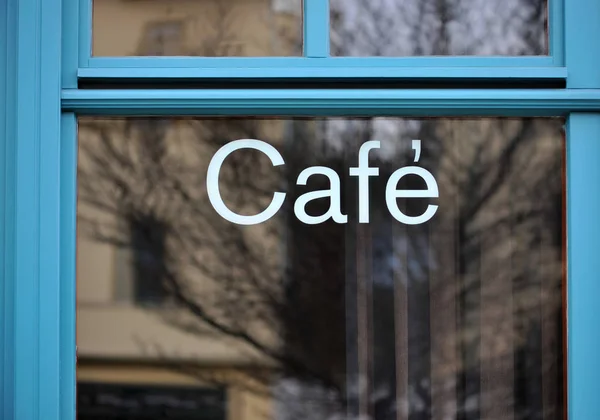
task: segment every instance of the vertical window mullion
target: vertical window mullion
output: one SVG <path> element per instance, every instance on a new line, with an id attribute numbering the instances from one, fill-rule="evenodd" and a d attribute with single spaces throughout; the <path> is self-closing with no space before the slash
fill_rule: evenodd
<path id="1" fill-rule="evenodd" d="M 567 181 L 568 207 L 567 211 L 568 289 L 567 313 L 568 401 L 568 419 L 573 420 L 584 420 L 600 417 L 599 385 L 597 379 L 600 372 L 600 360 L 598 356 L 600 347 L 598 298 L 600 294 L 600 282 L 597 277 L 600 270 L 600 260 L 597 255 L 600 244 L 600 191 L 598 187 L 600 176 L 600 166 L 598 162 L 600 155 L 600 114 L 584 113 L 572 113 L 569 117 L 567 127 Z"/>
<path id="2" fill-rule="evenodd" d="M 303 0 L 304 15 L 303 20 L 303 34 L 304 56 L 314 58 L 324 58 L 329 56 L 330 43 L 329 38 L 329 0 Z"/>
<path id="3" fill-rule="evenodd" d="M 600 3 L 596 0 L 568 0 L 565 4 L 565 62 L 568 70 L 567 87 L 576 89 L 587 88 L 600 89 L 600 47 L 597 42 L 590 43 L 590 41 L 600 39 Z"/>
<path id="4" fill-rule="evenodd" d="M 93 8 L 92 0 L 79 0 L 79 20 L 78 25 L 79 29 L 78 52 L 79 58 L 78 56 L 79 67 L 87 67 L 92 54 L 92 6 Z M 72 0 L 67 0 L 65 4 L 69 5 L 75 2 Z"/>
<path id="5" fill-rule="evenodd" d="M 565 66 L 565 43 L 564 20 L 564 0 L 548 0 L 548 38 L 549 46 L 548 51 L 556 66 Z"/>

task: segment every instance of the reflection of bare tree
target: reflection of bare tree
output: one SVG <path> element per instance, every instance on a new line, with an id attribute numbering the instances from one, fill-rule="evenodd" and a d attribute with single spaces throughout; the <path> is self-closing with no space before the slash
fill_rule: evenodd
<path id="1" fill-rule="evenodd" d="M 180 311 L 167 312 L 167 320 L 190 332 L 200 333 L 207 326 L 255 351 L 273 367 L 270 375 L 255 375 L 262 383 L 270 383 L 275 375 L 287 378 L 281 392 L 311 393 L 316 405 L 334 411 L 364 402 L 364 395 L 354 390 L 365 370 L 348 368 L 355 363 L 372 363 L 372 373 L 366 373 L 372 396 L 366 396 L 378 419 L 395 413 L 398 382 L 393 366 L 401 363 L 396 350 L 396 312 L 407 311 L 408 372 L 404 394 L 413 413 L 430 413 L 436 386 L 426 384 L 435 375 L 439 384 L 458 380 L 456 402 L 460 407 L 472 396 L 482 398 L 479 348 L 485 344 L 488 361 L 500 360 L 520 347 L 537 367 L 550 358 L 550 369 L 556 369 L 556 355 L 544 359 L 534 331 L 545 324 L 556 325 L 556 320 L 540 318 L 541 304 L 549 317 L 559 318 L 560 259 L 561 237 L 549 238 L 547 233 L 560 231 L 560 146 L 553 123 L 530 120 L 448 121 L 423 122 L 417 127 L 427 145 L 421 164 L 436 175 L 441 191 L 439 216 L 429 224 L 399 229 L 384 208 L 384 183 L 393 170 L 411 161 L 401 150 L 371 163 L 382 171 L 371 189 L 372 223 L 364 228 L 354 227 L 357 200 L 355 187 L 346 174 L 357 158 L 314 146 L 315 123 L 292 121 L 293 145 L 287 146 L 271 137 L 286 159 L 286 171 L 280 175 L 259 155 L 248 151 L 231 155 L 222 173 L 221 188 L 229 205 L 237 211 L 255 213 L 266 205 L 274 189 L 288 190 L 288 206 L 305 190 L 326 189 L 329 185 L 316 177 L 304 190 L 293 186 L 300 169 L 317 164 L 334 168 L 343 181 L 344 211 L 350 215 L 350 226 L 329 222 L 314 227 L 302 225 L 284 208 L 281 215 L 291 215 L 254 228 L 244 228 L 221 219 L 209 205 L 203 186 L 207 160 L 223 143 L 236 138 L 270 138 L 259 120 L 221 120 L 82 121 L 88 136 L 81 145 L 80 202 L 113 214 L 118 221 L 133 220 L 166 230 L 170 246 L 156 268 L 163 272 L 165 285 Z M 82 219 L 82 227 L 97 239 L 131 247 L 127 231 L 111 220 Z M 436 329 L 433 305 L 447 311 L 449 300 L 457 305 L 456 329 Z M 357 145 L 373 137 L 373 124 L 360 124 L 342 134 L 342 143 Z M 508 298 L 513 299 L 515 325 L 502 324 Z M 417 306 L 399 307 L 395 289 L 402 289 Z M 414 200 L 402 204 L 407 214 L 422 212 L 424 203 Z M 307 211 L 320 215 L 330 204 L 316 200 Z M 401 188 L 422 188 L 418 180 L 408 178 Z M 287 252 L 282 255 L 278 238 L 287 236 Z M 306 399 L 285 409 L 306 410 Z M 372 309 L 355 312 L 361 298 Z M 147 231 L 148 252 L 152 254 L 152 230 Z M 362 361 L 360 347 L 364 346 L 369 356 Z M 530 254 L 532 248 L 539 249 L 539 256 Z M 361 315 L 371 319 L 365 325 Z"/>
<path id="2" fill-rule="evenodd" d="M 493 3 L 483 0 L 429 0 L 411 1 L 389 0 L 332 0 L 332 56 L 411 56 L 452 55 L 547 55 L 547 2 L 543 0 L 510 0 Z"/>
<path id="3" fill-rule="evenodd" d="M 159 121 L 100 121 L 83 123 L 91 141 L 81 143 L 80 202 L 116 216 L 117 221 L 82 218 L 82 228 L 99 240 L 108 241 L 120 246 L 131 246 L 129 232 L 119 223 L 126 219 L 148 227 L 146 252 L 153 253 L 153 228 L 163 225 L 169 239 L 168 251 L 156 269 L 162 270 L 168 290 L 175 302 L 193 316 L 169 320 L 190 331 L 199 328 L 197 321 L 244 343 L 284 369 L 330 387 L 340 387 L 326 371 L 329 363 L 309 363 L 281 345 L 285 331 L 282 326 L 288 322 L 309 332 L 315 319 L 303 315 L 306 310 L 299 301 L 296 305 L 289 304 L 294 298 L 286 298 L 286 278 L 280 267 L 279 237 L 283 227 L 280 220 L 254 229 L 244 228 L 226 221 L 216 214 L 209 203 L 204 188 L 207 159 L 226 141 L 233 138 L 265 138 L 264 133 L 260 136 L 258 122 L 250 120 L 186 121 L 178 122 L 178 129 L 170 132 L 183 137 L 182 142 L 161 132 Z M 257 153 L 234 153 L 223 168 L 220 185 L 224 196 L 230 206 L 240 212 L 258 212 L 268 200 L 280 181 L 270 165 Z M 329 284 L 320 277 L 323 287 Z"/>
<path id="4" fill-rule="evenodd" d="M 395 299 L 406 306 L 406 299 L 424 302 L 419 311 L 407 310 L 414 327 L 396 328 L 396 333 L 408 334 L 411 354 L 399 360 L 389 359 L 387 365 L 397 364 L 408 369 L 409 383 L 386 387 L 391 411 L 394 399 L 407 399 L 411 412 L 437 417 L 458 410 L 460 418 L 496 418 L 497 413 L 484 409 L 482 399 L 501 401 L 516 412 L 516 419 L 535 415 L 558 416 L 560 403 L 543 409 L 522 396 L 532 391 L 515 390 L 505 383 L 490 391 L 479 385 L 487 373 L 479 371 L 480 351 L 487 355 L 486 363 L 502 367 L 513 362 L 506 347 L 519 346 L 523 353 L 536 353 L 531 335 L 526 343 L 519 341 L 542 323 L 559 329 L 560 302 L 556 302 L 560 281 L 560 239 L 547 232 L 560 232 L 560 192 L 557 188 L 560 161 L 550 159 L 539 166 L 527 164 L 538 151 L 529 141 L 539 135 L 539 127 L 529 120 L 516 129 L 514 123 L 471 123 L 465 133 L 456 125 L 429 121 L 406 131 L 416 138 L 428 139 L 430 167 L 445 184 L 441 187 L 446 193 L 446 208 L 430 226 L 436 234 L 414 228 L 404 229 L 398 235 L 411 239 L 409 246 L 402 239 L 400 260 L 410 260 L 400 277 L 404 284 L 413 283 Z M 414 2 L 387 0 L 332 2 L 332 55 L 384 56 L 429 55 L 541 55 L 547 52 L 547 8 L 544 0 L 511 1 L 493 4 L 474 0 L 429 0 Z M 498 334 L 495 328 L 483 329 L 481 319 L 485 314 L 488 323 L 506 319 L 497 329 L 511 329 L 510 333 Z M 513 337 L 511 320 L 513 308 L 522 323 L 518 337 Z M 441 321 L 432 316 L 437 304 L 444 313 L 459 311 Z M 505 302 L 501 296 L 513 289 L 518 298 L 516 302 Z M 490 153 L 490 146 L 499 135 L 507 142 Z M 394 317 L 379 314 L 371 322 L 390 323 Z M 545 266 L 544 288 L 538 287 L 541 280 L 536 264 Z M 527 261 L 531 247 L 544 255 L 533 261 Z M 373 307 L 388 303 L 373 291 Z M 511 267 L 511 273 L 504 277 L 496 275 L 499 267 Z M 450 404 L 440 412 L 432 398 Z M 540 188 L 524 182 L 516 174 L 532 179 Z M 541 301 L 549 308 L 539 320 Z M 548 370 L 557 369 L 557 360 L 550 360 Z M 442 377 L 434 371 L 448 371 L 460 370 Z M 433 351 L 431 364 L 421 356 Z M 461 329 L 461 337 L 454 337 L 454 327 Z M 559 400 L 558 393 L 549 392 L 550 399 Z M 476 132 L 483 140 L 473 144 Z M 526 411 L 533 405 L 538 414 Z M 515 383 L 528 381 L 516 377 Z M 447 281 L 456 277 L 458 284 Z"/>
<path id="5" fill-rule="evenodd" d="M 448 175 L 442 189 L 447 192 L 447 204 L 454 209 L 438 219 L 435 252 L 442 261 L 454 259 L 451 268 L 458 283 L 453 285 L 446 284 L 447 274 L 440 273 L 430 278 L 430 292 L 440 300 L 456 292 L 458 307 L 456 322 L 461 331 L 457 339 L 458 352 L 453 355 L 462 359 L 456 386 L 458 398 L 465 404 L 461 418 L 503 418 L 496 407 L 501 400 L 510 407 L 501 410 L 514 410 L 514 418 L 557 418 L 560 414 L 559 391 L 546 389 L 550 396 L 542 397 L 542 379 L 560 383 L 560 309 L 562 229 L 561 204 L 562 197 L 561 186 L 562 166 L 559 122 L 524 120 L 458 125 L 437 125 L 437 135 L 442 134 L 446 144 L 453 140 L 461 145 L 442 147 L 439 164 Z M 448 362 L 457 363 L 452 357 L 444 359 L 443 345 L 435 365 L 439 370 Z M 542 336 L 553 349 L 542 352 Z M 464 145 L 469 136 L 480 135 L 480 140 Z M 503 378 L 504 372 L 513 372 L 514 378 Z M 438 328 L 445 324 L 438 319 Z M 452 249 L 453 255 L 443 255 Z"/>
<path id="6" fill-rule="evenodd" d="M 270 369 L 246 369 L 253 381 L 243 378 L 236 384 L 261 392 L 277 378 L 280 384 L 274 392 L 282 400 L 283 419 L 328 419 L 346 417 L 434 419 L 552 419 L 560 417 L 560 303 L 562 245 L 560 128 L 555 120 L 427 120 L 416 122 L 367 118 L 360 120 L 336 120 L 268 122 L 251 119 L 82 121 L 80 202 L 113 217 L 80 219 L 82 230 L 99 240 L 131 248 L 130 228 L 145 235 L 144 248 L 177 310 L 157 310 L 167 321 L 191 333 L 217 332 L 245 348 Z M 542 54 L 544 25 L 545 1 L 522 1 L 506 24 L 515 41 L 465 36 L 474 20 L 465 17 L 476 2 L 449 0 L 398 2 L 380 0 L 334 9 L 334 48 L 337 55 L 401 55 L 489 53 Z M 395 143 L 408 144 L 407 138 L 422 138 L 425 146 L 420 164 L 435 174 L 440 187 L 439 212 L 430 223 L 420 226 L 399 226 L 385 210 L 384 191 L 388 176 L 400 166 L 412 164 L 412 155 Z M 221 189 L 230 208 L 243 213 L 257 213 L 267 204 L 274 190 L 288 191 L 287 207 L 266 225 L 244 228 L 221 219 L 209 205 L 204 186 L 207 161 L 222 144 L 239 138 L 260 138 L 276 145 L 286 160 L 285 171 L 274 170 L 262 155 L 247 151 L 229 156 L 221 177 Z M 351 218 L 348 226 L 327 222 L 318 226 L 305 226 L 293 218 L 293 199 L 309 189 L 328 189 L 328 183 L 315 177 L 305 189 L 295 185 L 296 176 L 304 167 L 317 165 L 334 168 L 343 182 L 343 210 Z M 347 175 L 348 167 L 355 166 L 358 146 L 386 132 L 391 148 L 371 161 L 381 171 L 371 190 L 372 222 L 367 226 L 356 224 L 356 184 Z M 227 18 L 217 19 L 214 35 L 196 52 L 200 55 L 228 55 L 220 44 L 229 45 Z M 408 214 L 420 214 L 427 202 L 411 200 L 399 204 Z M 327 200 L 312 202 L 308 213 L 321 214 L 330 205 Z M 400 188 L 422 189 L 419 179 L 406 178 Z M 217 384 L 232 378 L 210 377 L 183 368 Z M 163 251 L 162 237 L 169 238 Z"/>

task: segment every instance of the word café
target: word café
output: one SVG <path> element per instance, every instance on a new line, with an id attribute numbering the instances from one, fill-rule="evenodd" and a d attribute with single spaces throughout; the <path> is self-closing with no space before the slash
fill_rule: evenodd
<path id="1" fill-rule="evenodd" d="M 218 214 L 225 219 L 238 225 L 253 225 L 263 223 L 275 215 L 284 203 L 286 194 L 282 192 L 274 192 L 272 200 L 265 210 L 255 215 L 241 215 L 234 212 L 227 207 L 222 198 L 219 186 L 219 173 L 224 162 L 231 153 L 244 149 L 253 149 L 264 153 L 274 166 L 285 165 L 284 159 L 275 147 L 261 140 L 243 139 L 230 142 L 218 150 L 210 161 L 206 181 L 209 200 Z M 437 183 L 430 171 L 418 166 L 407 166 L 398 169 L 389 177 L 385 190 L 385 198 L 388 211 L 399 222 L 409 225 L 417 225 L 429 221 L 436 213 L 438 206 L 430 204 L 420 216 L 408 216 L 398 208 L 397 198 L 439 198 L 439 192 Z M 341 212 L 340 180 L 338 174 L 330 168 L 322 166 L 314 166 L 305 169 L 299 174 L 296 185 L 306 186 L 309 177 L 316 175 L 326 176 L 330 182 L 330 189 L 308 192 L 298 197 L 294 204 L 294 214 L 303 223 L 313 225 L 322 223 L 331 218 L 335 223 L 346 224 L 349 218 Z M 359 223 L 369 223 L 369 177 L 379 177 L 379 168 L 369 166 L 368 155 L 370 150 L 380 148 L 380 141 L 367 141 L 360 147 L 358 157 L 358 166 L 349 168 L 349 175 L 358 178 Z M 406 175 L 420 176 L 425 182 L 427 188 L 420 190 L 398 190 L 398 182 Z M 305 207 L 310 201 L 323 198 L 330 198 L 330 208 L 325 214 L 314 216 L 307 214 Z M 412 147 L 415 151 L 414 162 L 418 162 L 421 150 L 421 140 L 412 140 Z"/>

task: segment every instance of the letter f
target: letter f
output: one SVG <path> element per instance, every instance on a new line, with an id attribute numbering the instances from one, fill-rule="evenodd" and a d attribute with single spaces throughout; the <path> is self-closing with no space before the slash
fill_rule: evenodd
<path id="1" fill-rule="evenodd" d="M 362 144 L 359 150 L 358 167 L 352 167 L 349 172 L 350 176 L 357 176 L 359 183 L 358 193 L 359 209 L 359 223 L 369 223 L 369 176 L 379 176 L 379 168 L 373 168 L 368 166 L 368 154 L 371 149 L 380 149 L 380 141 L 369 141 Z"/>

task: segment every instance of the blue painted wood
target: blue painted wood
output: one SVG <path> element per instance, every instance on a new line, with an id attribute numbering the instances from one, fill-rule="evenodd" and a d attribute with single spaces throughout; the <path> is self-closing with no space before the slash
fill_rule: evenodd
<path id="1" fill-rule="evenodd" d="M 320 58 L 324 58 L 329 56 L 330 45 L 329 36 L 330 27 L 329 4 L 329 0 L 303 0 L 304 9 L 303 22 L 304 29 L 303 38 L 303 49 L 305 57 Z"/>
<path id="2" fill-rule="evenodd" d="M 7 333 L 7 323 L 9 323 L 11 314 L 6 309 L 6 302 L 8 298 L 5 291 L 6 280 L 5 275 L 6 260 L 5 256 L 7 248 L 5 237 L 6 233 L 6 181 L 7 175 L 5 169 L 0 172 L 0 414 L 3 418 L 7 417 L 4 407 L 8 382 L 6 371 L 7 369 L 5 357 L 11 352 L 5 348 L 7 344 L 7 340 L 5 336 Z M 7 96 L 7 74 L 8 66 L 7 47 L 6 43 L 0 43 L 0 98 L 6 98 Z M 0 135 L 1 145 L 6 145 L 5 141 L 7 126 L 6 118 L 7 116 L 7 100 L 0 99 Z M 0 33 L 7 34 L 8 12 L 7 2 L 0 4 Z M 4 147 L 0 147 L 0 164 L 6 165 L 6 152 Z"/>
<path id="3" fill-rule="evenodd" d="M 61 120 L 60 177 L 60 303 L 60 406 L 61 420 L 76 420 L 76 398 L 75 392 L 76 386 L 76 213 L 77 191 L 77 123 L 75 113 L 63 113 Z"/>
<path id="4" fill-rule="evenodd" d="M 345 59 L 297 59 L 260 62 L 245 66 L 227 65 L 207 67 L 201 64 L 197 67 L 101 67 L 79 68 L 78 75 L 80 80 L 92 79 L 109 81 L 126 78 L 143 79 L 151 81 L 158 79 L 172 80 L 177 79 L 197 79 L 201 78 L 216 79 L 247 78 L 264 80 L 273 79 L 283 80 L 290 79 L 378 79 L 447 80 L 500 80 L 508 82 L 515 81 L 549 80 L 564 81 L 568 75 L 565 67 L 440 67 L 406 66 L 398 67 L 383 65 L 387 61 L 373 60 L 373 66 L 366 66 L 362 59 L 351 58 Z M 261 64 L 275 64 L 279 62 L 280 66 L 264 66 Z M 330 64 L 327 66 L 320 66 L 320 64 Z"/>
<path id="5" fill-rule="evenodd" d="M 80 67 L 86 67 L 92 54 L 92 19 L 93 11 L 92 0 L 73 0 L 79 2 L 78 12 L 77 29 L 73 28 L 69 28 L 68 31 L 78 31 L 78 43 L 79 55 L 78 59 Z M 64 23 L 67 25 L 71 24 L 71 20 Z"/>
<path id="6" fill-rule="evenodd" d="M 60 131 L 60 219 L 59 223 L 60 247 L 60 292 L 60 352 L 59 356 L 60 364 L 60 418 L 66 420 L 76 420 L 76 307 L 76 273 L 75 269 L 76 257 L 76 207 L 77 125 L 76 116 L 72 113 L 62 113 Z M 80 46 L 89 41 L 88 37 L 79 37 L 80 4 L 79 0 L 62 0 L 63 7 L 62 12 L 63 23 L 62 50 L 62 88 L 77 88 L 77 70 L 80 64 Z M 84 55 L 86 61 L 89 56 Z M 88 12 L 84 10 L 84 15 Z"/>
<path id="7" fill-rule="evenodd" d="M 3 205 L 5 230 L 3 238 L 4 258 L 2 280 L 7 306 L 3 308 L 3 363 L 2 418 L 9 420 L 59 420 L 59 382 L 60 374 L 59 351 L 59 282 L 59 165 L 61 20 L 61 0 L 7 0 L 0 6 L 4 12 L 2 18 L 6 47 L 3 65 L 5 72 L 3 79 L 7 93 L 3 99 L 4 184 Z"/>
<path id="8" fill-rule="evenodd" d="M 14 417 L 14 389 L 13 384 L 15 376 L 14 369 L 14 302 L 13 298 L 14 290 L 14 223 L 14 177 L 15 173 L 14 158 L 15 141 L 8 141 L 14 138 L 15 126 L 12 122 L 14 117 L 13 106 L 16 100 L 16 94 L 14 82 L 16 73 L 15 58 L 15 45 L 16 9 L 14 4 L 10 2 L 1 2 L 0 7 L 0 33 L 6 35 L 6 42 L 0 42 L 0 165 L 2 169 L 0 173 L 0 419 L 10 419 Z"/>
<path id="9" fill-rule="evenodd" d="M 600 419 L 600 385 L 598 379 L 600 372 L 600 312 L 598 302 L 600 295 L 600 259 L 598 255 L 600 248 L 600 166 L 598 162 L 600 155 L 600 114 L 584 114 L 574 113 L 568 119 L 567 166 L 568 219 L 567 223 L 568 243 L 568 394 L 569 420 Z"/>
<path id="10" fill-rule="evenodd" d="M 565 24 L 564 15 L 564 4 L 565 0 L 549 0 L 548 11 L 549 16 L 548 19 L 549 30 L 548 28 L 549 48 L 549 53 L 556 66 L 565 66 L 565 57 L 564 29 Z"/>
<path id="11" fill-rule="evenodd" d="M 362 89 L 350 90 L 338 89 L 266 90 L 74 90 L 65 89 L 62 93 L 63 109 L 84 114 L 122 115 L 205 115 L 236 114 L 247 115 L 249 110 L 258 115 L 400 115 L 408 116 L 495 115 L 513 116 L 518 115 L 530 116 L 565 115 L 571 110 L 600 111 L 600 90 L 585 89 L 572 91 L 558 89 L 552 90 L 537 89 L 527 90 L 502 89 L 498 90 L 366 90 Z"/>
<path id="12" fill-rule="evenodd" d="M 77 88 L 77 72 L 79 65 L 79 44 L 79 25 L 78 27 L 80 8 L 80 0 L 62 0 L 62 47 L 61 51 L 62 61 L 62 88 Z"/>
<path id="13" fill-rule="evenodd" d="M 565 62 L 568 68 L 567 88 L 600 88 L 600 0 L 568 0 L 565 4 Z"/>
<path id="14" fill-rule="evenodd" d="M 225 69 L 230 68 L 275 68 L 279 69 L 302 68 L 331 68 L 338 69 L 347 67 L 368 68 L 410 68 L 441 67 L 445 68 L 456 67 L 462 68 L 477 67 L 486 67 L 491 69 L 495 67 L 557 67 L 552 58 L 547 56 L 504 57 L 494 56 L 483 56 L 479 57 L 461 56 L 444 57 L 434 56 L 417 57 L 332 57 L 325 60 L 321 58 L 299 57 L 218 57 L 214 58 L 200 57 L 92 57 L 88 63 L 90 68 L 168 68 L 172 69 L 191 68 Z"/>
<path id="15" fill-rule="evenodd" d="M 405 67 L 442 67 L 446 68 L 453 67 L 465 68 L 474 67 L 485 67 L 489 68 L 500 67 L 556 67 L 551 58 L 544 56 L 507 57 L 491 56 L 482 56 L 478 57 L 464 56 L 441 57 L 437 56 L 417 57 L 332 57 L 326 60 L 298 57 L 269 57 L 265 58 L 253 57 L 218 57 L 214 58 L 200 57 L 92 57 L 89 62 L 91 68 L 115 68 L 155 67 L 164 68 L 190 68 L 199 67 L 216 68 L 239 67 L 256 68 L 317 67 L 326 68 L 361 67 L 365 68 L 380 67 L 396 68 Z"/>
<path id="16" fill-rule="evenodd" d="M 600 419 L 600 381 L 600 360 L 597 356 L 600 352 L 600 310 L 597 302 L 600 296 L 600 268 L 598 254 L 600 242 L 600 197 L 599 193 L 600 173 L 600 113 L 590 114 L 572 114 L 568 121 L 568 265 L 569 269 L 568 284 L 568 408 L 570 420 Z M 600 2 L 596 0 L 567 0 L 565 4 L 565 63 L 568 68 L 567 86 L 572 91 L 600 87 Z"/>
<path id="17" fill-rule="evenodd" d="M 77 154 L 77 133 L 76 116 L 72 113 L 62 113 L 60 131 L 60 154 L 59 158 L 60 168 L 59 180 L 60 190 L 59 248 L 60 256 L 59 260 L 60 282 L 59 289 L 60 311 L 59 315 L 60 333 L 60 351 L 59 355 L 60 367 L 59 385 L 60 395 L 59 405 L 60 419 L 69 420 L 76 420 L 76 398 L 75 394 L 76 384 L 76 296 L 75 292 L 76 278 L 75 268 L 76 252 L 76 176 Z M 62 88 L 77 88 L 77 70 L 80 64 L 80 47 L 90 40 L 88 36 L 79 37 L 80 0 L 62 0 Z M 89 58 L 85 54 L 84 61 Z M 84 9 L 83 14 L 87 13 Z"/>

